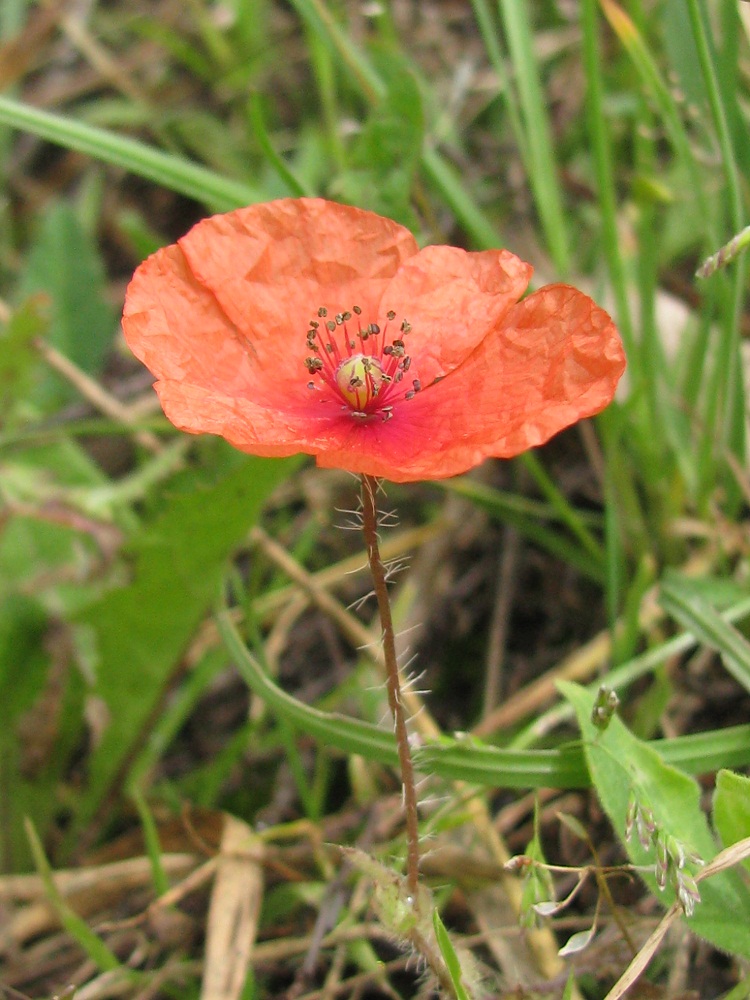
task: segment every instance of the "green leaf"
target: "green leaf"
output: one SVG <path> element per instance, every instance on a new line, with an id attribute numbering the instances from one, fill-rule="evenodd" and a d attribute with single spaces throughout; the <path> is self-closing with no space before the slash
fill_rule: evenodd
<path id="1" fill-rule="evenodd" d="M 691 583 L 671 573 L 661 584 L 659 598 L 661 605 L 695 636 L 697 640 L 718 651 L 727 670 L 746 690 L 750 692 L 750 643 L 735 627 L 721 617 L 714 607 L 695 591 Z"/>
<path id="2" fill-rule="evenodd" d="M 154 522 L 132 541 L 129 553 L 132 560 L 132 580 L 127 586 L 110 592 L 86 610 L 78 619 L 93 630 L 97 638 L 99 659 L 96 691 L 109 709 L 110 721 L 89 761 L 89 785 L 79 810 L 78 825 L 85 825 L 134 752 L 142 732 L 160 700 L 176 664 L 209 607 L 215 602 L 228 558 L 249 531 L 270 491 L 289 473 L 291 461 L 245 458 L 213 484 L 172 497 Z"/>
<path id="3" fill-rule="evenodd" d="M 28 397 L 40 359 L 33 345 L 34 339 L 48 331 L 48 322 L 43 297 L 36 295 L 25 300 L 11 315 L 6 325 L 0 332 L 0 424 L 6 424 L 13 411 Z"/>
<path id="4" fill-rule="evenodd" d="M 50 141 L 120 167 L 206 205 L 214 211 L 227 211 L 250 203 L 264 200 L 262 191 L 245 183 L 226 178 L 204 167 L 133 140 L 79 121 L 55 114 L 0 96 L 0 123 L 24 130 Z"/>
<path id="5" fill-rule="evenodd" d="M 411 228 L 417 228 L 417 221 L 410 204 L 411 189 L 420 159 L 424 133 L 424 118 L 421 95 L 414 75 L 402 64 L 395 65 L 386 63 L 389 77 L 385 96 L 375 104 L 368 120 L 354 147 L 348 170 L 342 178 L 337 192 L 353 204 L 370 209 L 395 220 Z"/>
<path id="6" fill-rule="evenodd" d="M 63 927 L 80 946 L 95 965 L 102 971 L 120 970 L 122 967 L 117 957 L 94 931 L 90 929 L 86 921 L 79 917 L 65 900 L 56 885 L 51 867 L 46 857 L 38 834 L 31 822 L 27 820 L 26 829 L 37 869 L 43 883 L 48 901 Z M 122 970 L 129 974 L 135 978 L 136 974 L 128 970 Z"/>
<path id="7" fill-rule="evenodd" d="M 657 832 L 674 838 L 705 861 L 711 860 L 718 851 L 706 818 L 700 807 L 700 789 L 695 781 L 677 769 L 666 764 L 654 749 L 636 738 L 616 716 L 605 732 L 599 732 L 590 719 L 595 697 L 577 685 L 560 681 L 559 687 L 564 695 L 574 705 L 584 743 L 584 750 L 590 773 L 601 803 L 634 864 L 648 868 L 640 874 L 656 897 L 670 906 L 675 897 L 669 884 L 662 893 L 658 888 L 653 874 L 655 858 L 653 846 L 645 851 L 634 835 L 628 842 L 625 837 L 628 807 L 633 797 L 651 809 Z M 700 883 L 701 899 L 688 923 L 690 929 L 724 950 L 750 958 L 750 892 L 736 871 L 730 869 Z"/>
<path id="8" fill-rule="evenodd" d="M 433 927 L 438 945 L 454 988 L 457 1000 L 471 1000 L 464 986 L 460 962 L 448 933 L 437 909 L 433 909 Z"/>
<path id="9" fill-rule="evenodd" d="M 572 788 L 585 787 L 590 783 L 583 756 L 578 746 L 565 746 L 558 750 L 517 751 L 486 745 L 474 740 L 457 741 L 445 738 L 415 750 L 415 766 L 418 771 L 437 774 L 445 778 L 495 787 L 535 788 L 540 787 Z M 217 625 L 225 646 L 246 683 L 277 714 L 330 747 L 394 766 L 398 761 L 392 730 L 309 706 L 291 696 L 272 681 L 246 647 L 228 612 L 221 612 L 217 617 Z M 669 755 L 700 774 L 718 756 L 744 762 L 750 761 L 750 726 L 729 729 L 726 741 L 717 748 L 700 736 L 658 741 L 665 756 Z"/>
<path id="10" fill-rule="evenodd" d="M 735 843 L 750 836 L 750 778 L 727 770 L 721 770 L 717 776 L 713 805 L 713 817 L 714 825 L 724 846 L 728 847 Z M 742 863 L 750 870 L 750 860 L 746 860 Z"/>
<path id="11" fill-rule="evenodd" d="M 97 376 L 117 327 L 115 312 L 107 301 L 105 269 L 96 245 L 81 224 L 73 206 L 60 202 L 45 211 L 41 224 L 29 251 L 27 263 L 21 282 L 21 296 L 26 297 L 34 293 L 42 293 L 49 298 L 50 310 L 49 341 L 63 354 L 90 375 Z M 35 388 L 34 399 L 47 409 L 73 398 L 75 390 L 50 370 Z"/>

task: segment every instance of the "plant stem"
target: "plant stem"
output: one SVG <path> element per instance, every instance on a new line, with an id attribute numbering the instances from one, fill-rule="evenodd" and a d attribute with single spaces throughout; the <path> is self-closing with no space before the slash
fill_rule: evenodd
<path id="1" fill-rule="evenodd" d="M 407 838 L 407 885 L 416 903 L 417 900 L 419 857 L 419 842 L 417 800 L 414 773 L 405 714 L 401 698 L 401 687 L 395 645 L 395 636 L 386 578 L 386 570 L 380 555 L 377 528 L 377 507 L 376 500 L 378 484 L 374 477 L 362 475 L 363 530 L 380 618 L 388 700 L 394 723 L 394 729 L 400 765 Z"/>

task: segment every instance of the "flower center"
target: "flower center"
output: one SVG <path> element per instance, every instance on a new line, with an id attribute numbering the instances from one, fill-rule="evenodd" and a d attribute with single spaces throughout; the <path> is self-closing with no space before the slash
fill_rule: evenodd
<path id="1" fill-rule="evenodd" d="M 383 369 L 379 359 L 369 355 L 356 354 L 341 362 L 336 371 L 336 381 L 338 389 L 347 402 L 357 411 L 366 411 L 367 407 L 377 396 L 383 383 Z"/>
<path id="2" fill-rule="evenodd" d="M 309 373 L 319 378 L 308 383 L 309 389 L 321 391 L 321 402 L 339 401 L 354 418 L 365 420 L 377 415 L 383 420 L 392 419 L 395 402 L 410 399 L 422 388 L 417 378 L 404 379 L 411 366 L 411 358 L 406 352 L 404 339 L 412 329 L 405 319 L 399 326 L 397 335 L 387 343 L 388 329 L 396 319 L 396 314 L 388 310 L 383 328 L 375 322 L 363 327 L 361 320 L 361 309 L 355 305 L 352 310 L 337 314 L 332 320 L 324 307 L 318 310 L 317 319 L 311 320 L 307 335 L 307 346 L 311 354 L 304 360 Z"/>

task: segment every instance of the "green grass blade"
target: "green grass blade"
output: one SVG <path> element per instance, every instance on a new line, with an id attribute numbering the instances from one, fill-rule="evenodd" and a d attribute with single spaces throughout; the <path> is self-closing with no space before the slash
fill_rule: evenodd
<path id="1" fill-rule="evenodd" d="M 437 150 L 427 147 L 422 152 L 421 165 L 427 177 L 453 212 L 470 238 L 474 246 L 480 249 L 488 249 L 501 246 L 505 243 L 498 231 L 488 219 L 487 214 L 469 194 L 456 171 Z"/>
<path id="2" fill-rule="evenodd" d="M 26 831 L 37 870 L 43 882 L 48 899 L 63 927 L 101 971 L 111 971 L 123 968 L 116 956 L 107 946 L 72 909 L 65 900 L 55 884 L 53 873 L 36 830 L 31 822 L 26 820 Z"/>
<path id="3" fill-rule="evenodd" d="M 276 150 L 272 143 L 265 124 L 261 98 L 258 93 L 251 95 L 249 106 L 249 118 L 257 141 L 267 161 L 271 166 L 288 189 L 290 194 L 295 197 L 311 196 L 316 193 L 304 185 L 294 174 Z"/>
<path id="4" fill-rule="evenodd" d="M 448 970 L 455 993 L 456 1000 L 471 1000 L 463 984 L 461 965 L 447 930 L 436 908 L 432 913 L 433 926 L 440 951 Z"/>
<path id="5" fill-rule="evenodd" d="M 596 0 L 582 0 L 581 13 L 583 36 L 583 57 L 587 86 L 586 116 L 597 181 L 599 210 L 602 218 L 602 236 L 605 254 L 617 310 L 617 321 L 631 366 L 631 378 L 635 384 L 639 383 L 641 374 L 637 366 L 636 346 L 628 299 L 625 267 L 620 250 L 613 161 L 604 109 L 601 61 L 597 33 Z"/>
<path id="6" fill-rule="evenodd" d="M 625 662 L 587 686 L 589 692 L 594 695 L 603 681 L 625 698 L 628 689 L 634 682 L 651 673 L 671 659 L 689 650 L 695 641 L 691 633 L 682 633 Z M 563 723 L 573 719 L 573 709 L 568 703 L 561 703 L 543 713 L 526 729 L 513 739 L 511 746 L 516 749 L 525 749 Z M 740 621 L 750 615 L 750 596 L 736 602 L 720 614 L 725 624 Z M 720 740 L 729 730 L 721 730 L 713 734 Z"/>
<path id="7" fill-rule="evenodd" d="M 574 507 L 556 485 L 544 468 L 536 453 L 532 451 L 526 451 L 518 459 L 530 475 L 555 512 L 561 523 L 565 525 L 592 559 L 599 565 L 603 564 L 604 553 L 601 545 L 586 527 L 583 520 Z"/>
<path id="8" fill-rule="evenodd" d="M 317 43 L 327 45 L 333 49 L 342 67 L 348 70 L 351 81 L 371 104 L 383 98 L 386 92 L 386 85 L 360 48 L 356 46 L 340 27 L 328 9 L 317 0 L 293 0 L 293 5 Z M 490 248 L 504 245 L 501 236 L 488 220 L 486 214 L 469 193 L 456 172 L 438 151 L 426 144 L 422 152 L 421 165 L 427 177 L 453 211 L 476 247 Z"/>
<path id="9" fill-rule="evenodd" d="M 161 859 L 162 851 L 156 822 L 143 792 L 139 786 L 133 783 L 130 789 L 130 793 L 139 815 L 144 836 L 144 840 L 151 867 L 156 894 L 160 896 L 167 892 L 170 887 L 170 883 Z"/>
<path id="10" fill-rule="evenodd" d="M 570 271 L 570 257 L 558 168 L 553 149 L 552 132 L 545 98 L 540 80 L 538 62 L 534 46 L 534 38 L 529 16 L 532 5 L 512 0 L 498 0 L 516 78 L 527 138 L 529 159 L 529 180 L 534 194 L 549 250 L 559 275 L 564 276 Z"/>
<path id="11" fill-rule="evenodd" d="M 690 198 L 697 203 L 697 216 L 704 221 L 709 244 L 718 244 L 717 231 L 706 195 L 706 188 L 698 171 L 698 164 L 680 110 L 677 105 L 671 89 L 663 78 L 658 65 L 633 21 L 614 0 L 598 0 L 607 19 L 626 50 L 658 112 L 671 142 L 689 179 Z"/>
<path id="12" fill-rule="evenodd" d="M 415 753 L 415 768 L 451 780 L 461 780 L 492 787 L 534 788 L 543 787 L 569 788 L 588 787 L 589 779 L 581 748 L 578 744 L 567 745 L 559 750 L 518 751 L 479 744 L 471 739 L 462 742 L 447 739 L 425 746 Z M 273 683 L 246 647 L 228 612 L 222 611 L 217 616 L 217 625 L 226 649 L 246 683 L 270 708 L 302 730 L 329 746 L 395 767 L 398 759 L 392 732 L 369 723 L 322 711 L 298 701 Z M 750 725 L 730 730 L 723 743 L 718 733 L 716 745 L 702 737 L 684 737 L 653 742 L 666 762 L 678 763 L 687 773 L 698 774 L 716 767 L 738 767 L 750 762 Z"/>
<path id="13" fill-rule="evenodd" d="M 498 79 L 499 90 L 505 104 L 510 124 L 522 159 L 527 170 L 530 161 L 527 138 L 523 126 L 515 90 L 511 87 L 505 63 L 505 59 L 498 41 L 498 30 L 490 10 L 487 0 L 472 0 L 472 4 L 479 29 L 491 64 Z"/>
<path id="14" fill-rule="evenodd" d="M 31 133 L 56 144 L 83 153 L 101 161 L 120 167 L 204 204 L 214 211 L 226 211 L 264 199 L 263 191 L 245 183 L 226 178 L 206 168 L 153 148 L 130 138 L 117 135 L 97 127 L 0 96 L 0 123 Z"/>
<path id="15" fill-rule="evenodd" d="M 732 274 L 730 298 L 725 307 L 724 320 L 708 397 L 713 402 L 705 431 L 711 435 L 716 416 L 724 421 L 723 440 L 729 445 L 740 460 L 744 459 L 745 443 L 745 416 L 744 387 L 740 349 L 740 323 L 743 309 L 747 261 L 742 257 Z M 739 171 L 727 115 L 725 108 L 706 19 L 706 13 L 697 0 L 688 0 L 687 7 L 721 155 L 726 181 L 732 230 L 739 232 L 745 221 Z M 717 413 L 718 408 L 723 406 L 723 412 Z"/>
<path id="16" fill-rule="evenodd" d="M 685 586 L 675 576 L 662 581 L 660 592 L 660 603 L 668 613 L 672 615 L 700 641 L 719 652 L 728 672 L 750 693 L 750 642 L 735 628 L 724 619 L 708 601 Z"/>

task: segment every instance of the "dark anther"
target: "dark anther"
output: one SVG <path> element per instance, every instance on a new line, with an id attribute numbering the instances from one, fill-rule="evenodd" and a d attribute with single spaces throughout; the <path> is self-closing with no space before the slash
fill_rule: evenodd
<path id="1" fill-rule="evenodd" d="M 320 307 L 318 310 L 318 317 L 323 318 L 327 316 L 327 309 L 324 307 Z"/>
<path id="2" fill-rule="evenodd" d="M 386 313 L 387 318 L 389 321 L 393 321 L 396 317 L 396 313 L 394 311 L 390 310 Z"/>

